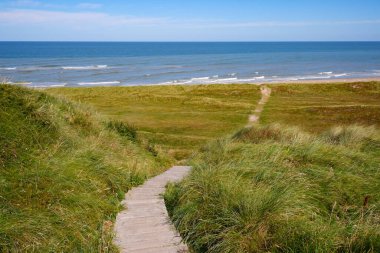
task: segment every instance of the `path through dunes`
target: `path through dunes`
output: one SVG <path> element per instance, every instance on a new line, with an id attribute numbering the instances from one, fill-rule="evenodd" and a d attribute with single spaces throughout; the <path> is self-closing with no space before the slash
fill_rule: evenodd
<path id="1" fill-rule="evenodd" d="M 127 193 L 124 202 L 126 209 L 118 214 L 115 225 L 115 231 L 116 235 L 115 244 L 119 247 L 121 252 L 136 253 L 168 253 L 187 252 L 187 246 L 182 243 L 179 235 L 170 221 L 162 195 L 164 193 L 166 184 L 170 182 L 177 182 L 183 179 L 189 172 L 192 167 L 184 166 L 175 166 L 169 170 L 149 180 L 142 186 L 134 188 Z"/>
<path id="2" fill-rule="evenodd" d="M 259 122 L 261 114 L 265 105 L 268 101 L 270 97 L 271 93 L 271 89 L 266 86 L 263 86 L 260 88 L 261 92 L 261 98 L 253 114 L 249 116 L 249 121 L 248 126 L 251 126 Z"/>

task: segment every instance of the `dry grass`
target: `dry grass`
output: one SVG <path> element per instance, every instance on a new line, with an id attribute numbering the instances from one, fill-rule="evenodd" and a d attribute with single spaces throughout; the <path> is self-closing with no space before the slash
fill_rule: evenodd
<path id="1" fill-rule="evenodd" d="M 272 91 L 272 95 L 262 115 L 263 124 L 280 123 L 288 125 L 298 126 L 305 130 L 321 132 L 336 125 L 346 125 L 355 124 L 380 126 L 380 82 L 360 82 L 356 83 L 324 84 L 293 84 L 271 85 Z"/>
<path id="2" fill-rule="evenodd" d="M 163 151 L 178 160 L 186 158 L 200 147 L 215 138 L 231 133 L 245 125 L 249 114 L 255 107 L 260 97 L 259 87 L 252 85 L 196 85 L 194 86 L 160 86 L 138 87 L 121 87 L 107 88 L 103 87 L 89 88 L 71 88 L 49 89 L 48 93 L 63 95 L 74 100 L 93 105 L 98 111 L 113 119 L 123 121 L 133 125 L 137 128 L 139 134 L 149 140 L 159 150 Z"/>

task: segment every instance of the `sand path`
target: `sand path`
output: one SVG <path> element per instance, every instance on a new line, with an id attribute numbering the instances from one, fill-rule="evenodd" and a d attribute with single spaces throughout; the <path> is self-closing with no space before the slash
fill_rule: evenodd
<path id="1" fill-rule="evenodd" d="M 271 93 L 271 89 L 270 88 L 266 86 L 262 86 L 261 89 L 261 98 L 253 114 L 249 116 L 249 121 L 248 126 L 251 126 L 258 123 L 260 119 L 260 117 L 265 105 L 268 101 L 270 97 Z"/>
<path id="2" fill-rule="evenodd" d="M 163 198 L 161 196 L 165 190 L 165 185 L 170 182 L 177 182 L 183 179 L 189 172 L 192 167 L 184 166 L 175 166 L 167 171 L 149 180 L 144 184 L 129 191 L 123 203 L 126 209 L 118 214 L 115 225 L 115 244 L 120 248 L 120 252 L 135 253 L 167 253 L 188 252 L 187 246 L 181 242 L 181 238 L 170 221 Z"/>

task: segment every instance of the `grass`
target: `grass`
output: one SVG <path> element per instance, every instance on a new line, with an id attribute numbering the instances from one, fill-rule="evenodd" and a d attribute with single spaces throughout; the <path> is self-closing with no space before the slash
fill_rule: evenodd
<path id="1" fill-rule="evenodd" d="M 272 95 L 265 107 L 261 119 L 262 125 L 243 129 L 233 136 L 215 141 L 204 148 L 191 162 L 193 169 L 189 178 L 179 184 L 169 185 L 165 195 L 165 200 L 171 217 L 180 232 L 194 252 L 380 252 L 380 170 L 380 133 L 378 129 L 380 122 L 380 82 L 356 83 L 320 84 L 271 84 Z"/>
<path id="2" fill-rule="evenodd" d="M 48 95 L 43 92 L 7 85 L 0 85 L 0 237 L 0 252 L 116 252 L 117 250 L 112 244 L 112 225 L 116 214 L 120 209 L 120 201 L 128 189 L 143 182 L 146 178 L 161 172 L 169 165 L 169 161 L 158 154 L 153 155 L 138 138 L 134 129 L 123 123 L 110 121 L 106 118 L 95 113 L 87 107 Z"/>
<path id="3" fill-rule="evenodd" d="M 81 88 L 60 88 L 49 89 L 48 93 L 67 97 L 94 106 L 96 110 L 114 120 L 126 123 L 136 127 L 140 136 L 150 141 L 149 145 L 168 154 L 176 160 L 181 160 L 187 158 L 200 147 L 215 138 L 231 133 L 245 125 L 249 114 L 255 107 L 260 97 L 259 88 L 255 85 L 197 85 L 193 86 L 159 86 L 137 87 L 111 87 Z"/>
<path id="4" fill-rule="evenodd" d="M 295 84 L 269 85 L 272 89 L 272 95 L 269 101 L 266 105 L 262 117 L 262 123 L 266 124 L 279 123 L 287 125 L 298 126 L 305 130 L 312 132 L 321 132 L 337 125 L 342 125 L 359 124 L 367 126 L 374 125 L 380 126 L 380 82 L 360 82 L 356 83 L 320 84 Z"/>
<path id="5" fill-rule="evenodd" d="M 271 84 L 272 95 L 264 109 L 261 120 L 263 126 L 243 129 L 232 136 L 228 137 L 247 124 L 248 116 L 254 109 L 260 97 L 259 87 L 254 85 L 218 85 L 72 88 L 55 88 L 41 92 L 5 85 L 0 86 L 0 230 L 0 252 L 28 251 L 43 252 L 99 252 L 117 251 L 111 243 L 112 223 L 124 192 L 163 170 L 173 163 L 189 158 L 194 168 L 189 178 L 179 184 L 169 186 L 165 198 L 170 214 L 178 229 L 195 252 L 380 252 L 380 174 L 379 170 L 380 144 L 379 130 L 380 118 L 380 82 L 359 83 L 346 84 Z M 101 114 L 96 114 L 85 103 L 96 109 Z"/>
<path id="6" fill-rule="evenodd" d="M 280 125 L 272 125 L 246 129 L 242 130 L 232 137 L 216 141 L 207 146 L 192 161 L 193 169 L 190 176 L 181 183 L 169 186 L 165 195 L 165 201 L 176 227 L 195 252 L 380 252 L 380 246 L 380 132 L 374 127 L 351 126 L 334 128 L 318 135 L 308 134 L 297 128 L 287 128 Z"/>

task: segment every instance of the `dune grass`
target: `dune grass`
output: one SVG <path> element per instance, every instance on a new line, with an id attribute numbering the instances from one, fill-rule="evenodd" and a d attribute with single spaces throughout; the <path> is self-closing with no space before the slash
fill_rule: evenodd
<path id="1" fill-rule="evenodd" d="M 169 186 L 165 195 L 165 200 L 171 216 L 177 228 L 195 252 L 370 252 L 380 252 L 380 246 L 380 133 L 376 128 L 355 126 L 333 128 L 318 135 L 307 134 L 296 128 L 287 128 L 277 125 L 242 130 L 232 137 L 216 141 L 206 147 L 192 161 L 193 169 L 190 176 L 180 184 Z"/>
<path id="2" fill-rule="evenodd" d="M 47 90 L 50 94 L 63 95 L 74 100 L 90 104 L 95 107 L 97 111 L 113 119 L 130 124 L 136 127 L 140 136 L 150 141 L 150 145 L 168 154 L 177 160 L 181 160 L 187 158 L 201 146 L 215 138 L 229 134 L 244 126 L 250 113 L 255 107 L 257 102 L 260 98 L 259 88 L 255 85 L 200 85 L 178 86 L 114 87 L 76 88 L 56 88 Z"/>
<path id="3" fill-rule="evenodd" d="M 169 165 L 169 161 L 156 153 L 154 154 L 139 140 L 133 128 L 120 122 L 110 122 L 108 119 L 94 113 L 87 107 L 48 95 L 43 92 L 7 85 L 0 85 L 0 252 L 112 252 L 117 250 L 112 244 L 112 223 L 120 207 L 119 203 L 128 189 L 143 182 L 146 178 L 161 172 Z"/>
<path id="4" fill-rule="evenodd" d="M 278 123 L 294 126 L 298 126 L 305 130 L 312 132 L 316 131 L 320 132 L 337 125 L 342 125 L 359 124 L 368 126 L 373 125 L 380 126 L 380 82 L 358 82 L 354 83 L 341 83 L 333 84 L 329 83 L 323 84 L 289 84 L 269 85 L 272 89 L 272 95 L 263 112 L 261 121 L 265 124 Z"/>
<path id="5" fill-rule="evenodd" d="M 211 142 L 190 160 L 194 168 L 189 178 L 179 184 L 169 186 L 165 198 L 170 214 L 178 229 L 195 252 L 380 252 L 380 205 L 379 201 L 380 181 L 379 165 L 380 149 L 379 125 L 380 121 L 380 82 L 375 82 L 331 84 L 270 84 L 273 94 L 264 108 L 261 120 L 264 126 L 242 130 L 233 136 L 213 141 L 246 125 L 248 116 L 257 104 L 260 96 L 259 87 L 251 85 L 220 85 L 178 86 L 49 89 L 47 93 L 63 95 L 74 100 L 88 103 L 113 120 L 106 127 L 133 142 L 135 134 L 145 139 L 144 146 L 153 157 L 163 151 L 178 160 L 187 158 L 200 147 Z"/>

